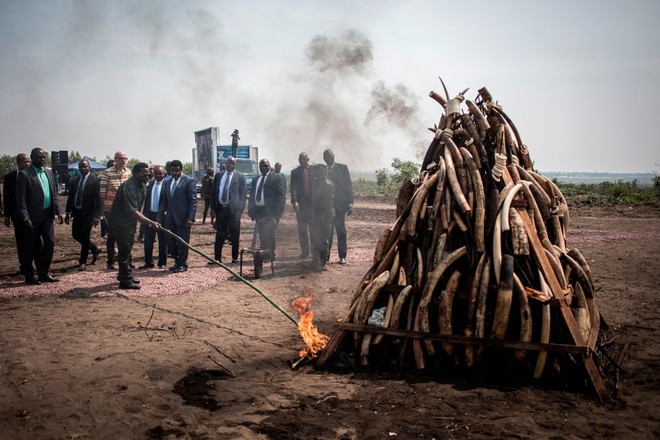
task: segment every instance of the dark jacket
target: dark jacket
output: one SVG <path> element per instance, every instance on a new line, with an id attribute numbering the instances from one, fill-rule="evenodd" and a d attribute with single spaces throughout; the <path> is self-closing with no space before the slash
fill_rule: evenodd
<path id="1" fill-rule="evenodd" d="M 146 198 L 143 206 L 142 213 L 146 216 L 150 218 L 149 215 L 150 213 L 159 214 L 159 207 L 155 212 L 151 211 L 152 193 L 153 188 L 156 182 L 154 178 L 147 184 L 146 191 Z M 170 180 L 162 179 L 161 184 L 160 191 L 158 200 L 160 206 L 160 198 L 163 194 L 164 186 Z"/>
<path id="2" fill-rule="evenodd" d="M 84 216 L 92 218 L 101 216 L 103 212 L 103 203 L 100 194 L 100 180 L 97 176 L 90 172 L 88 175 L 87 180 L 83 189 L 82 200 L 82 210 Z M 82 175 L 77 175 L 71 180 L 69 193 L 66 206 L 66 212 L 71 213 L 75 207 L 75 199 L 76 199 L 79 187 L 79 183 L 82 179 Z"/>
<path id="3" fill-rule="evenodd" d="M 335 186 L 335 198 L 334 202 L 335 210 L 339 212 L 344 212 L 348 211 L 348 206 L 353 204 L 354 200 L 351 177 L 347 166 L 339 163 L 334 163 L 332 167 L 328 169 L 328 176 Z"/>
<path id="4" fill-rule="evenodd" d="M 4 210 L 4 217 L 8 217 L 15 221 L 17 217 L 16 191 L 17 177 L 19 171 L 15 170 L 5 175 L 3 181 Z"/>
<path id="5" fill-rule="evenodd" d="M 171 191 L 172 178 L 166 180 L 164 184 L 160 197 L 159 204 L 159 213 L 158 218 L 162 220 L 166 227 L 173 225 L 183 225 L 188 220 L 194 221 L 196 212 L 197 201 L 196 192 L 196 187 L 194 179 L 182 173 L 173 195 Z"/>
<path id="6" fill-rule="evenodd" d="M 254 220 L 266 217 L 272 217 L 278 219 L 282 216 L 286 198 L 286 189 L 280 178 L 279 174 L 273 172 L 269 172 L 263 185 L 263 196 L 265 205 L 262 210 L 256 203 L 256 197 L 257 185 L 260 175 L 253 178 L 250 194 L 248 209 L 249 216 Z"/>
<path id="7" fill-rule="evenodd" d="M 31 220 L 33 223 L 43 221 L 49 217 L 51 219 L 60 214 L 59 200 L 55 177 L 50 168 L 43 168 L 49 181 L 52 203 L 48 210 L 43 210 L 44 194 L 41 183 L 33 166 L 31 164 L 27 169 L 20 171 L 17 177 L 16 203 L 17 215 L 18 220 L 24 221 Z"/>
<path id="8" fill-rule="evenodd" d="M 237 215 L 242 215 L 245 205 L 247 194 L 247 181 L 245 175 L 242 173 L 237 171 L 233 171 L 233 177 L 229 187 L 229 198 L 228 203 L 231 213 Z M 226 170 L 217 172 L 213 180 L 213 190 L 211 198 L 211 206 L 214 212 L 217 211 L 219 203 L 219 198 L 221 191 L 220 186 L 224 174 Z"/>
<path id="9" fill-rule="evenodd" d="M 311 185 L 312 185 L 309 167 L 307 168 L 308 172 L 307 195 L 304 191 L 304 167 L 299 166 L 291 171 L 291 179 L 290 184 L 291 202 L 295 202 L 304 207 L 309 207 L 311 203 Z"/>

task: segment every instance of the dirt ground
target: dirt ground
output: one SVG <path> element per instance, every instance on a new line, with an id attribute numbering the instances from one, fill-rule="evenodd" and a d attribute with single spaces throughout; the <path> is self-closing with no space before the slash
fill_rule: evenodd
<path id="1" fill-rule="evenodd" d="M 622 363 L 625 370 L 614 402 L 601 404 L 593 395 L 526 380 L 486 381 L 395 368 L 315 370 L 312 365 L 289 368 L 303 344 L 293 323 L 248 286 L 232 278 L 223 268 L 210 268 L 202 256 L 191 254 L 191 270 L 180 276 L 164 270 L 137 270 L 144 287 L 139 291 L 119 291 L 112 272 L 105 270 L 105 255 L 85 272 L 76 271 L 78 248 L 66 225 L 57 225 L 54 270 L 61 283 L 26 287 L 18 275 L 12 230 L 0 227 L 0 383 L 0 432 L 5 439 L 350 439 L 616 438 L 637 439 L 660 438 L 658 381 L 660 296 L 657 287 L 660 247 L 660 213 L 657 209 L 601 208 L 571 208 L 572 224 L 568 236 L 569 246 L 578 247 L 588 259 L 596 280 L 597 304 L 620 346 L 629 345 Z M 394 206 L 361 200 L 349 222 L 349 264 L 340 266 L 335 252 L 325 273 L 310 272 L 300 258 L 293 214 L 288 206 L 279 228 L 275 275 L 254 280 L 255 285 L 296 319 L 290 301 L 306 293 L 314 293 L 315 323 L 327 335 L 346 312 L 355 287 L 370 265 L 373 249 L 382 229 L 394 222 Z M 197 223 L 193 230 L 193 244 L 212 256 L 213 232 L 210 226 Z M 247 245 L 252 237 L 252 222 L 244 217 L 242 240 Z M 135 245 L 135 264 L 141 264 L 142 247 Z"/>

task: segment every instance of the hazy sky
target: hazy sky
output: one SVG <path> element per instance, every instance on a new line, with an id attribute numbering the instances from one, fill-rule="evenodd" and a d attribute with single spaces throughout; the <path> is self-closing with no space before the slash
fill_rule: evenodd
<path id="1" fill-rule="evenodd" d="M 224 143 L 230 143 L 232 130 L 240 129 L 241 143 L 259 146 L 261 157 L 283 162 L 285 171 L 297 165 L 298 152 L 307 151 L 313 162 L 322 162 L 322 150 L 332 147 L 338 160 L 357 170 L 372 171 L 390 165 L 393 157 L 421 162 L 416 154 L 427 147 L 433 135 L 426 129 L 438 122 L 443 109 L 427 96 L 430 90 L 443 91 L 437 77 L 442 76 L 452 96 L 470 86 L 467 97 L 473 100 L 479 88 L 486 86 L 517 126 L 539 171 L 651 172 L 660 170 L 659 137 L 652 128 L 660 123 L 660 113 L 655 101 L 660 95 L 660 1 L 620 1 L 461 1 L 267 1 L 143 1 L 0 0 L 0 154 L 15 154 L 36 147 L 75 150 L 100 160 L 120 149 L 141 160 L 159 163 L 176 158 L 190 162 L 194 131 L 218 125 Z"/>

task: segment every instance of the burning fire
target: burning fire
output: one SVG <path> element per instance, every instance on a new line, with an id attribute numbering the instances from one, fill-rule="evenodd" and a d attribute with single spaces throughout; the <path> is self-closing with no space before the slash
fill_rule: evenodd
<path id="1" fill-rule="evenodd" d="M 314 312 L 311 309 L 311 303 L 314 298 L 314 295 L 307 295 L 293 301 L 292 306 L 300 315 L 300 319 L 298 328 L 307 348 L 300 350 L 299 355 L 302 357 L 306 356 L 311 359 L 317 356 L 320 351 L 325 347 L 328 342 L 328 337 L 320 333 L 317 328 L 313 323 Z"/>

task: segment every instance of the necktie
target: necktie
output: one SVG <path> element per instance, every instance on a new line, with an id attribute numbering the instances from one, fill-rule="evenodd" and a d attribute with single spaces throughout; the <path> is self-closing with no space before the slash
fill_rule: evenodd
<path id="1" fill-rule="evenodd" d="M 173 179 L 173 180 L 170 191 L 172 197 L 174 194 L 178 183 L 178 179 Z"/>
<path id="2" fill-rule="evenodd" d="M 75 203 L 75 207 L 78 209 L 82 209 L 82 198 L 85 180 L 86 180 L 86 176 L 81 176 L 80 182 L 76 193 Z"/>
<path id="3" fill-rule="evenodd" d="M 152 191 L 151 206 L 151 211 L 155 213 L 159 211 L 159 202 L 160 188 L 161 182 L 154 182 L 154 187 Z"/>
<path id="4" fill-rule="evenodd" d="M 262 175 L 260 179 L 260 181 L 257 188 L 256 199 L 256 201 L 261 201 L 262 199 L 263 187 L 266 176 L 264 175 Z"/>
<path id="5" fill-rule="evenodd" d="M 229 187 L 231 180 L 232 174 L 230 173 L 226 173 L 225 176 L 225 180 L 223 188 L 222 199 L 222 203 L 225 204 L 228 202 L 229 196 Z"/>

